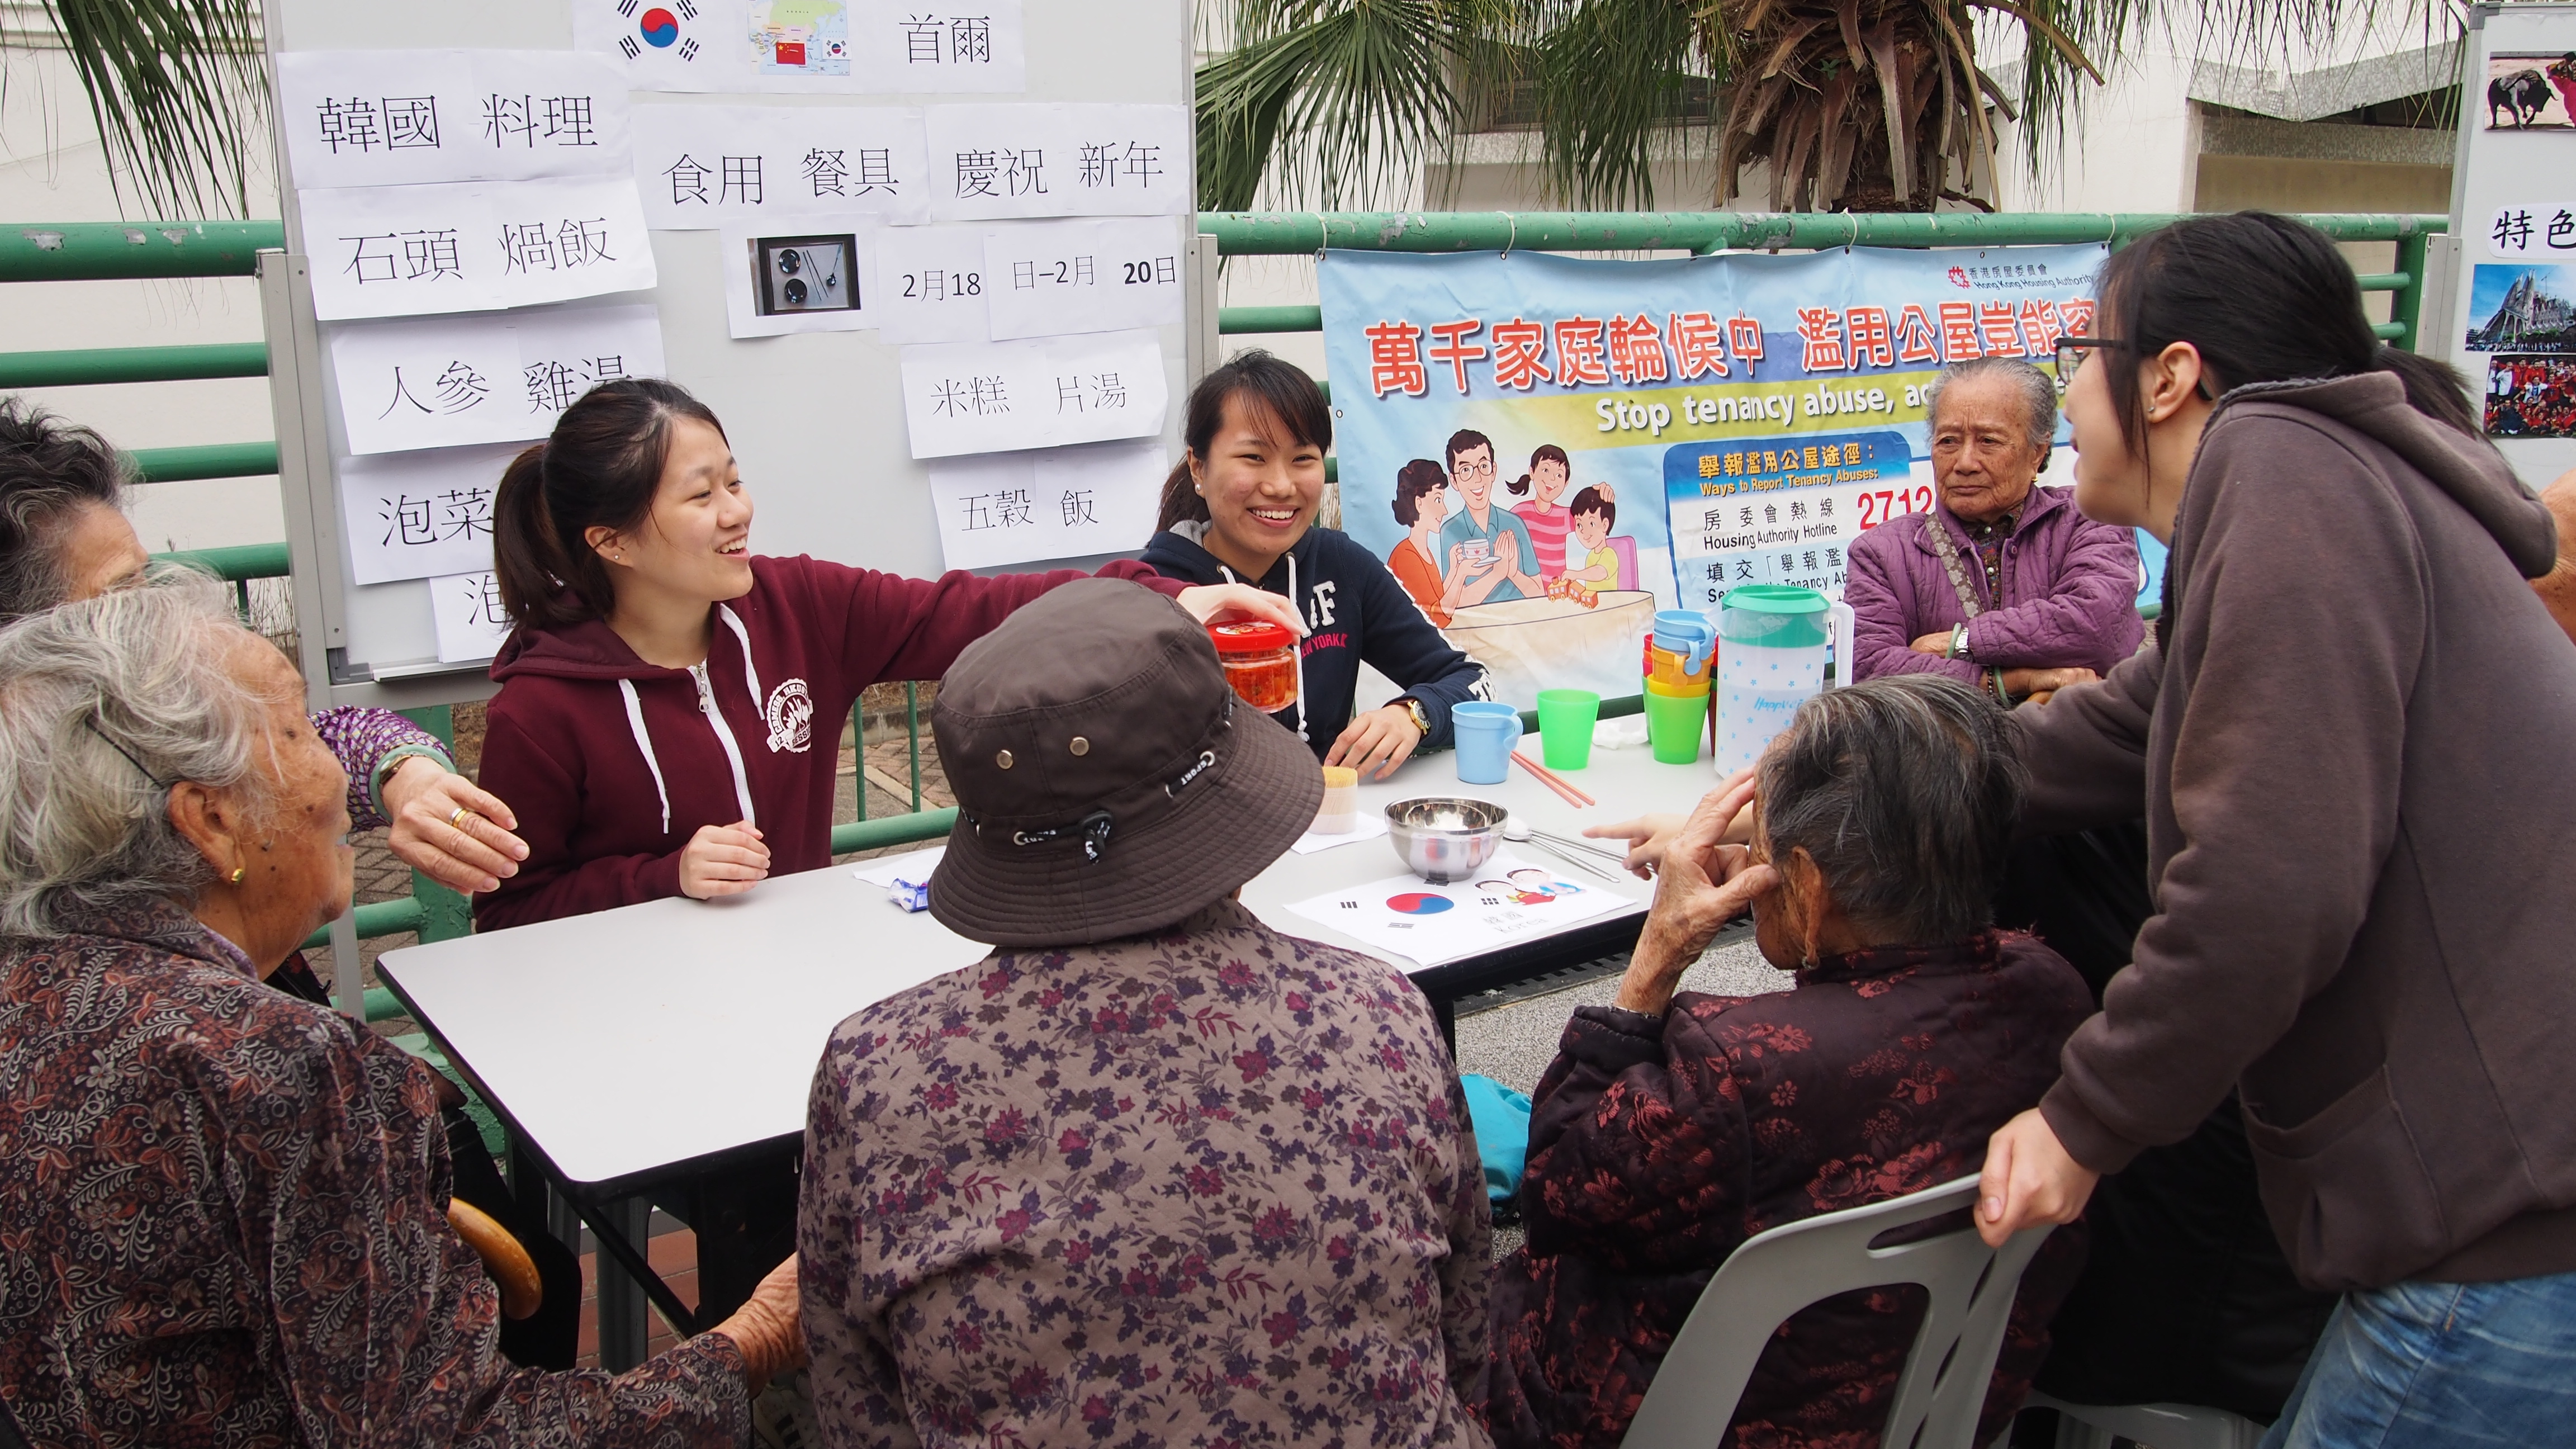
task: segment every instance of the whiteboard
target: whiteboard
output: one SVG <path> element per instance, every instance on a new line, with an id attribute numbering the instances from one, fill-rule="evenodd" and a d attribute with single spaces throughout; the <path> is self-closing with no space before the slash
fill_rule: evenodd
<path id="1" fill-rule="evenodd" d="M 2576 387 L 2576 351 L 2554 353 L 2521 348 L 2491 327 L 2500 302 L 2527 273 L 2544 307 L 2551 298 L 2576 306 L 2576 117 L 2569 114 L 2570 97 L 2544 74 L 2547 64 L 2576 49 L 2576 5 L 2518 4 L 2472 8 L 2463 56 L 2462 99 L 2451 221 L 2456 260 L 2448 305 L 2437 318 L 2428 302 L 2425 330 L 2439 329 L 2422 350 L 2457 364 L 2491 423 L 2490 436 L 2526 484 L 2538 489 L 2576 465 L 2576 436 L 2506 436 L 2497 432 L 2489 388 L 2516 356 L 2542 362 Z M 2509 78 L 2528 71 L 2541 71 L 2549 102 L 2537 113 L 2489 108 L 2490 78 Z M 2508 213 L 2528 221 L 2530 233 L 2508 224 L 2499 242 L 2497 224 Z M 2552 238 L 2550 221 L 2564 210 L 2568 227 Z"/>
<path id="2" fill-rule="evenodd" d="M 943 570 L 929 467 L 908 448 L 897 350 L 868 329 L 735 339 L 729 336 L 723 232 L 658 230 L 648 233 L 657 286 L 563 303 L 563 308 L 657 306 L 667 375 L 689 388 L 721 417 L 757 507 L 752 544 L 761 553 L 800 553 L 923 577 Z M 293 256 L 267 259 L 262 281 L 296 594 L 316 703 L 411 705 L 486 697 L 493 689 L 480 668 L 440 664 L 428 579 L 356 585 L 348 533 L 375 521 L 342 517 L 336 464 L 352 454 L 329 354 L 333 323 L 314 322 L 311 265 Z M 910 107 L 1030 102 L 1190 105 L 1193 51 L 1189 0 L 1027 0 L 1025 93 L 955 95 L 632 91 L 633 104 Z M 271 55 L 301 51 L 475 48 L 570 50 L 575 0 L 455 0 L 430 12 L 391 0 L 271 0 L 264 8 Z M 1180 401 L 1191 378 L 1193 342 L 1212 334 L 1211 268 L 1194 256 L 1183 266 L 1192 322 L 1154 327 L 1172 400 L 1159 435 L 1166 458 L 1179 457 Z M 303 229 L 281 108 L 278 160 L 290 252 Z M 1194 175 L 1194 154 L 1182 155 L 1181 175 Z"/>

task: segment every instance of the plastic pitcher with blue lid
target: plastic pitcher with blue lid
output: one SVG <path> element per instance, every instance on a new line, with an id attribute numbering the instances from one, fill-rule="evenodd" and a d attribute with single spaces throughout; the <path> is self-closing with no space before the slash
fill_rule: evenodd
<path id="1" fill-rule="evenodd" d="M 1746 584 L 1726 593 L 1718 617 L 1716 773 L 1722 778 L 1753 765 L 1802 704 L 1822 690 L 1829 647 L 1839 682 L 1848 683 L 1853 655 L 1854 616 L 1848 605 L 1831 601 L 1815 590 L 1782 585 Z"/>

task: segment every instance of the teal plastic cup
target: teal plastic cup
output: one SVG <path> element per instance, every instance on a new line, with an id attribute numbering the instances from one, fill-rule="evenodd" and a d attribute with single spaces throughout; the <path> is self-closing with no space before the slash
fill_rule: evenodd
<path id="1" fill-rule="evenodd" d="M 1541 690 L 1536 697 L 1536 712 L 1542 734 L 1543 762 L 1549 769 L 1578 770 L 1587 767 L 1601 700 L 1596 692 L 1572 689 Z"/>

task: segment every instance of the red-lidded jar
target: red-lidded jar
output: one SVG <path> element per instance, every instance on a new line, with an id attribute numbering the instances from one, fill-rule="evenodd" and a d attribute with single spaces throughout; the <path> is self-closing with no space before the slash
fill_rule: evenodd
<path id="1" fill-rule="evenodd" d="M 1247 703 L 1265 713 L 1275 713 L 1299 702 L 1296 646 L 1292 633 L 1282 625 L 1260 621 L 1236 621 L 1210 624 L 1207 628 L 1231 688 Z"/>

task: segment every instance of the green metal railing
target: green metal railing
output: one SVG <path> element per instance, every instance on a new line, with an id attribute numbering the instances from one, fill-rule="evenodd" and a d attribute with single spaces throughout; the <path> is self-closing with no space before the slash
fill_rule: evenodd
<path id="1" fill-rule="evenodd" d="M 2111 242 L 2115 247 L 2179 218 L 2170 214 L 1924 214 L 1302 212 L 1199 214 L 1198 229 L 1217 238 L 1222 256 L 1309 255 L 1331 248 L 1430 253 L 1515 250 L 1596 252 L 1820 249 L 1850 245 L 1917 247 Z M 0 282 L 246 276 L 255 274 L 255 252 L 285 246 L 280 223 L 258 221 L 0 226 Z M 269 362 L 263 343 L 0 353 L 0 389 L 264 376 Z M 2380 336 L 2410 350 L 2418 340 L 2427 240 L 2448 228 L 2443 215 L 2326 214 L 2301 217 L 2338 241 L 2394 241 L 2397 270 L 2359 276 L 2362 291 L 2391 293 L 2392 320 L 2375 326 Z M 860 820 L 833 827 L 830 844 L 835 854 L 934 840 L 953 828 L 955 809 L 923 809 L 918 686 L 906 684 L 910 812 L 869 820 L 864 722 L 853 713 Z M 139 476 L 154 482 L 270 474 L 278 469 L 278 448 L 271 442 L 135 450 Z M 463 898 L 418 876 L 414 896 L 355 908 L 358 935 L 370 939 L 410 932 L 435 940 L 471 929 Z M 286 545 L 269 544 L 164 555 L 234 582 L 246 609 L 248 580 L 289 574 Z M 1221 307 L 1217 331 L 1238 336 L 1320 331 L 1320 306 Z M 390 991 L 367 991 L 367 1020 L 401 1014 Z M 449 738 L 449 710 L 416 711 L 425 728 Z M 328 944 L 319 932 L 307 947 Z"/>

